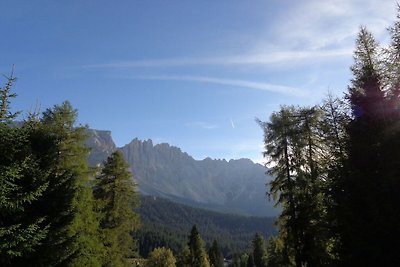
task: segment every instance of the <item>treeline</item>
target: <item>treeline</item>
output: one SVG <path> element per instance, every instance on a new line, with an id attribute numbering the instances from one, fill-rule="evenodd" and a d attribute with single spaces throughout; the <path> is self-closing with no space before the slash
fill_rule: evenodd
<path id="1" fill-rule="evenodd" d="M 400 257 L 398 252 L 400 236 L 398 225 L 400 218 L 400 167 L 400 10 L 398 20 L 389 30 L 391 41 L 388 47 L 382 48 L 366 28 L 361 28 L 357 38 L 352 69 L 353 76 L 346 95 L 341 99 L 330 96 L 320 105 L 311 107 L 284 106 L 278 111 L 273 113 L 269 122 L 259 122 L 265 133 L 265 155 L 273 166 L 269 172 L 275 178 L 270 184 L 269 193 L 283 209 L 278 221 L 279 227 L 279 237 L 269 244 L 279 253 L 267 255 L 267 259 L 272 257 L 279 265 L 256 265 L 266 266 L 400 266 Z"/>
<path id="2" fill-rule="evenodd" d="M 160 246 L 151 251 L 147 257 L 147 260 L 144 260 L 140 263 L 147 267 L 222 267 L 226 266 L 233 267 L 253 267 L 276 266 L 285 266 L 279 261 L 280 257 L 279 252 L 276 248 L 276 244 L 280 242 L 278 239 L 272 236 L 268 240 L 267 245 L 262 235 L 256 233 L 248 243 L 248 248 L 240 253 L 235 253 L 229 257 L 225 257 L 217 240 L 215 238 L 207 250 L 205 244 L 198 230 L 196 224 L 192 228 L 184 246 L 178 251 L 174 253 L 168 246 Z"/>
<path id="3" fill-rule="evenodd" d="M 131 234 L 139 226 L 138 215 L 133 212 L 133 208 L 138 206 L 138 197 L 127 166 L 120 151 L 112 154 L 105 163 L 101 170 L 89 170 L 86 160 L 89 151 L 84 145 L 85 138 L 85 127 L 75 125 L 77 113 L 67 101 L 40 114 L 29 114 L 27 119 L 22 123 L 15 122 L 16 115 L 10 112 L 10 102 L 16 95 L 10 91 L 15 78 L 11 75 L 4 87 L 0 88 L 0 266 L 131 266 L 130 259 L 135 256 L 136 247 Z"/>
<path id="4" fill-rule="evenodd" d="M 275 224 L 276 218 L 268 218 L 250 217 L 228 214 L 224 214 L 191 207 L 169 201 L 164 199 L 147 196 L 141 196 L 141 204 L 138 212 L 140 215 L 142 224 L 140 229 L 137 233 L 137 237 L 140 255 L 146 258 L 153 249 L 159 247 L 167 247 L 171 249 L 173 253 L 177 253 L 182 250 L 187 240 L 188 233 L 194 224 L 198 227 L 205 242 L 207 248 L 211 247 L 214 240 L 217 240 L 223 255 L 228 258 L 249 248 L 251 241 L 256 233 L 260 233 L 264 236 L 268 236 L 276 235 L 277 231 Z"/>

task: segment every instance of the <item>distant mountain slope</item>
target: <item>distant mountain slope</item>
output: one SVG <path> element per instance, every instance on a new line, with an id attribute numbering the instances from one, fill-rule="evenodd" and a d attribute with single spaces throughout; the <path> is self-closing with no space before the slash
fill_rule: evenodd
<path id="1" fill-rule="evenodd" d="M 215 238 L 217 240 L 223 251 L 226 257 L 236 252 L 242 252 L 248 248 L 252 239 L 256 233 L 262 234 L 266 238 L 277 233 L 274 224 L 276 218 L 269 218 L 249 217 L 219 213 L 191 207 L 181 204 L 174 203 L 164 199 L 148 196 L 142 198 L 139 211 L 141 218 L 142 226 L 138 235 L 140 254 L 145 257 L 154 248 L 160 246 L 166 246 L 177 252 L 188 242 L 187 238 L 193 225 L 197 225 L 202 237 L 209 246 Z"/>
<path id="2" fill-rule="evenodd" d="M 177 202 L 227 213 L 235 213 L 244 215 L 263 216 L 276 216 L 280 211 L 272 207 L 272 203 L 267 201 L 265 184 L 270 178 L 265 174 L 266 168 L 247 159 L 231 160 L 213 160 L 209 158 L 202 160 L 196 160 L 176 147 L 165 144 L 153 145 L 152 140 L 142 141 L 136 139 L 120 148 L 131 167 L 134 177 L 138 183 L 140 192 L 145 195 L 162 197 Z M 106 159 L 116 148 L 111 138 L 110 132 L 92 130 L 88 133 L 92 136 L 88 141 L 88 146 L 92 147 L 92 152 L 88 161 L 93 165 L 100 163 Z"/>

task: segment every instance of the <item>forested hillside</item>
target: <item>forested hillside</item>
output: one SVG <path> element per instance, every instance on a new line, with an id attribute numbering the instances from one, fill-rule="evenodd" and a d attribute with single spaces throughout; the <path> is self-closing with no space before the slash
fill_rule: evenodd
<path id="1" fill-rule="evenodd" d="M 197 225 L 200 232 L 208 247 L 209 247 L 214 239 L 217 240 L 225 256 L 227 256 L 250 249 L 251 241 L 256 233 L 258 233 L 266 238 L 276 234 L 277 230 L 274 224 L 276 219 L 272 218 L 249 217 L 229 214 L 224 214 L 179 204 L 160 198 L 146 196 L 142 196 L 139 212 L 141 218 L 142 226 L 138 234 L 139 250 L 141 255 L 145 257 L 153 249 L 157 247 L 163 246 L 171 248 L 175 252 L 179 252 L 187 242 L 188 234 L 193 225 Z"/>

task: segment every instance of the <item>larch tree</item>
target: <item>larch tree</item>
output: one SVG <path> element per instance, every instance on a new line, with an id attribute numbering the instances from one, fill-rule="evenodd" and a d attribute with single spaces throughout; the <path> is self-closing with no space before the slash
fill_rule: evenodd
<path id="1" fill-rule="evenodd" d="M 321 159 L 323 167 L 322 174 L 322 178 L 326 181 L 321 184 L 321 188 L 323 196 L 322 202 L 323 208 L 321 215 L 321 220 L 320 224 L 326 229 L 326 243 L 327 251 L 330 255 L 331 264 L 336 265 L 339 258 L 339 252 L 341 244 L 341 240 L 340 229 L 342 228 L 340 219 L 343 215 L 343 208 L 346 204 L 344 197 L 343 185 L 348 177 L 348 148 L 349 142 L 348 131 L 348 127 L 350 120 L 350 111 L 348 103 L 341 98 L 333 97 L 330 93 L 320 106 L 320 108 L 323 114 L 320 126 L 320 130 L 324 151 Z"/>
<path id="2" fill-rule="evenodd" d="M 96 185 L 94 189 L 94 195 L 97 202 L 97 209 L 101 216 L 100 223 L 100 233 L 105 250 L 102 266 L 130 266 L 129 259 L 136 255 L 136 245 L 132 235 L 139 227 L 139 218 L 138 214 L 134 212 L 134 208 L 137 208 L 139 204 L 139 196 L 131 174 L 121 152 L 116 151 L 107 159 L 101 172 L 98 176 Z"/>
<path id="3" fill-rule="evenodd" d="M 278 222 L 280 231 L 280 235 L 285 244 L 284 249 L 284 254 L 288 256 L 293 254 L 300 262 L 300 241 L 297 228 L 295 228 L 298 215 L 297 209 L 298 209 L 295 196 L 295 164 L 295 150 L 293 146 L 292 138 L 296 133 L 293 119 L 294 107 L 282 107 L 279 112 L 274 112 L 270 118 L 270 122 L 266 122 L 258 121 L 259 125 L 264 129 L 264 141 L 266 150 L 264 154 L 270 164 L 275 165 L 269 169 L 269 174 L 275 178 L 270 182 L 270 188 L 268 194 L 276 201 L 276 205 L 280 205 L 283 209 Z M 290 261 L 289 257 L 285 260 Z"/>
<path id="4" fill-rule="evenodd" d="M 324 152 L 323 141 L 320 136 L 320 126 L 323 114 L 318 107 L 304 108 L 289 106 L 291 107 L 282 107 L 280 111 L 272 114 L 269 122 L 259 122 L 260 126 L 264 129 L 265 155 L 272 166 L 268 171 L 274 178 L 270 183 L 269 195 L 275 199 L 276 205 L 280 205 L 283 209 L 278 221 L 280 234 L 280 238 L 284 243 L 283 252 L 288 265 L 291 261 L 298 267 L 305 265 L 305 264 L 323 266 L 330 260 L 326 245 L 328 234 L 322 222 L 325 216 L 323 202 L 324 196 L 322 188 L 325 183 L 324 173 L 324 164 L 322 160 Z"/>

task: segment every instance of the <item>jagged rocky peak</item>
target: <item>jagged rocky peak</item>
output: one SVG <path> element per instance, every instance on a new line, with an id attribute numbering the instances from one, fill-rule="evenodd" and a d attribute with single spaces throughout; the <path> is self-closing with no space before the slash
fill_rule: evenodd
<path id="1" fill-rule="evenodd" d="M 277 211 L 272 207 L 273 203 L 268 203 L 265 194 L 266 190 L 265 185 L 271 177 L 265 175 L 266 169 L 248 159 L 226 160 L 206 158 L 202 160 L 196 160 L 179 148 L 166 143 L 156 144 L 150 139 L 142 141 L 136 137 L 128 144 L 118 149 L 122 151 L 132 171 L 134 178 L 139 183 L 139 190 L 142 194 L 147 195 L 166 198 L 173 201 L 225 212 L 230 212 L 258 216 L 276 215 Z M 92 150 L 103 152 L 97 154 L 99 159 L 103 156 L 101 161 L 105 160 L 109 149 L 102 149 L 106 147 L 115 149 L 114 142 L 110 143 L 111 133 L 103 131 L 94 131 L 91 136 L 94 140 L 87 142 L 96 147 Z"/>
<path id="2" fill-rule="evenodd" d="M 88 134 L 92 137 L 89 139 L 88 138 L 88 143 L 93 142 L 95 142 L 95 144 L 102 147 L 106 149 L 115 150 L 116 148 L 116 146 L 113 140 L 111 135 L 111 131 L 103 130 L 99 130 L 89 129 L 87 130 Z"/>
<path id="3" fill-rule="evenodd" d="M 147 156 L 147 158 L 155 158 L 176 159 L 181 158 L 191 159 L 193 158 L 179 148 L 174 146 L 172 146 L 167 143 L 154 144 L 152 140 L 150 139 L 145 140 L 141 140 L 137 138 L 135 138 L 128 144 L 120 149 L 125 153 L 127 157 L 132 159 L 132 154 L 136 154 L 136 159 L 141 155 L 133 152 L 139 152 Z"/>
<path id="4" fill-rule="evenodd" d="M 141 150 L 150 151 L 154 148 L 153 143 L 151 139 L 145 140 L 143 140 L 143 141 L 137 138 L 134 138 L 130 143 L 124 146 L 125 147 L 132 147 L 137 148 Z"/>
<path id="5" fill-rule="evenodd" d="M 87 129 L 88 138 L 86 141 L 86 146 L 92 149 L 91 150 L 88 159 L 89 164 L 93 166 L 103 162 L 109 156 L 114 152 L 117 148 L 113 140 L 111 135 L 111 131 L 99 130 L 91 129 Z"/>
<path id="6" fill-rule="evenodd" d="M 228 161 L 231 163 L 238 163 L 249 164 L 253 164 L 255 163 L 251 160 L 247 158 L 242 158 L 238 159 L 232 159 Z"/>

